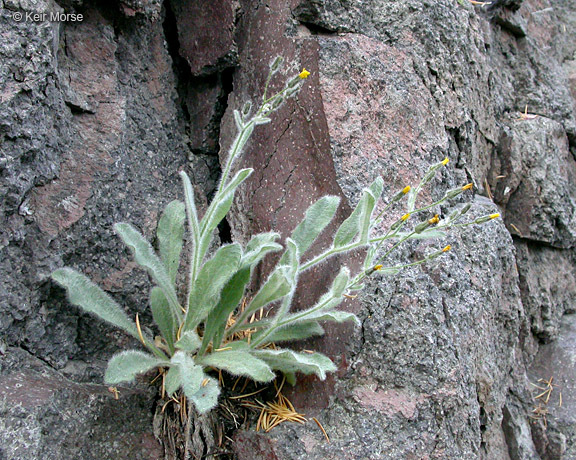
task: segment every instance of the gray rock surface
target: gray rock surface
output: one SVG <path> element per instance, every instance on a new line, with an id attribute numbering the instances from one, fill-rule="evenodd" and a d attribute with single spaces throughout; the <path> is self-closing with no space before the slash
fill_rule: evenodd
<path id="1" fill-rule="evenodd" d="M 298 409 L 321 420 L 332 440 L 328 444 L 315 425 L 282 425 L 266 435 L 247 428 L 234 434 L 237 459 L 268 459 L 574 459 L 573 314 L 576 308 L 576 271 L 574 263 L 576 217 L 575 120 L 576 4 L 571 0 L 497 1 L 486 8 L 455 0 L 422 1 L 288 0 L 227 2 L 136 0 L 118 2 L 25 0 L 0 0 L 0 334 L 8 349 L 0 358 L 0 459 L 161 458 L 162 449 L 152 436 L 153 393 L 123 388 L 118 403 L 100 383 L 107 358 L 116 350 L 132 345 L 129 338 L 72 308 L 48 278 L 51 271 L 66 264 L 85 272 L 146 323 L 148 277 L 136 267 L 112 231 L 112 223 L 129 220 L 151 238 L 162 206 L 181 194 L 176 172 L 187 169 L 201 197 L 212 193 L 219 171 L 218 162 L 233 136 L 232 109 L 260 97 L 270 61 L 283 54 L 290 76 L 305 67 L 312 72 L 297 100 L 286 102 L 270 125 L 259 127 L 239 167 L 252 166 L 257 170 L 241 190 L 229 220 L 231 235 L 243 241 L 255 232 L 275 229 L 287 236 L 311 202 L 328 193 L 344 198 L 335 222 L 312 251 L 319 251 L 368 183 L 378 176 L 385 177 L 385 197 L 416 181 L 431 164 L 447 157 L 451 160 L 421 197 L 424 202 L 440 197 L 447 189 L 472 182 L 476 188 L 434 212 L 444 215 L 472 200 L 471 217 L 500 211 L 505 219 L 453 233 L 444 241 L 417 242 L 394 253 L 389 262 L 414 261 L 433 249 L 450 243 L 454 250 L 428 265 L 406 271 L 396 278 L 374 278 L 359 298 L 343 305 L 361 318 L 362 327 L 332 326 L 324 337 L 298 345 L 328 353 L 340 368 L 324 382 L 308 377 L 287 393 Z M 563 394 L 563 407 L 551 403 L 547 422 L 529 417 L 535 405 L 532 382 L 553 376 Z M 339 263 L 357 264 L 357 254 L 308 273 L 298 294 L 298 305 L 309 305 L 332 279 Z M 83 13 L 83 22 L 14 21 L 14 13 L 57 11 Z M 262 277 L 273 262 L 261 266 Z"/>
<path id="2" fill-rule="evenodd" d="M 530 376 L 533 382 L 541 386 L 543 385 L 540 379 L 550 380 L 552 378 L 553 389 L 548 403 L 544 406 L 547 410 L 546 421 L 549 429 L 542 428 L 542 419 L 533 424 L 534 438 L 543 459 L 567 459 L 576 458 L 576 383 L 574 376 L 576 369 L 576 315 L 572 313 L 564 316 L 559 326 L 559 333 L 556 341 L 541 347 L 530 369 Z M 536 396 L 539 391 L 536 387 L 533 391 Z M 533 404 L 537 407 L 538 401 Z"/>
<path id="3" fill-rule="evenodd" d="M 14 460 L 37 459 L 80 459 L 93 460 L 107 458 L 132 458 L 156 460 L 162 456 L 162 448 L 151 432 L 154 391 L 119 388 L 119 400 L 114 399 L 114 395 L 103 385 L 75 383 L 21 349 L 8 348 L 0 363 L 0 440 L 0 458 Z"/>
<path id="4" fill-rule="evenodd" d="M 494 192 L 496 201 L 506 208 L 506 222 L 512 233 L 529 240 L 542 242 L 556 247 L 573 248 L 576 243 L 576 162 L 570 152 L 567 136 L 561 124 L 544 117 L 538 117 L 530 120 L 517 119 L 504 129 L 499 144 L 499 153 L 494 162 L 494 170 L 503 180 L 497 181 Z"/>

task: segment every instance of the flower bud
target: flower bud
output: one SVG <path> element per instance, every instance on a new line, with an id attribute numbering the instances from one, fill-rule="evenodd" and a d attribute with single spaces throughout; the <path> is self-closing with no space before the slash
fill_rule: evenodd
<path id="1" fill-rule="evenodd" d="M 431 223 L 430 225 L 429 221 L 424 221 L 415 226 L 414 231 L 414 232 L 419 234 L 423 232 L 425 230 L 430 227 Z"/>
<path id="2" fill-rule="evenodd" d="M 406 194 L 408 194 L 411 189 L 411 186 L 407 185 L 409 186 L 404 187 L 402 190 L 395 194 L 391 200 L 391 202 L 396 202 L 403 198 Z"/>
<path id="3" fill-rule="evenodd" d="M 280 68 L 283 62 L 283 58 L 281 56 L 277 56 L 271 64 L 270 66 L 270 70 L 272 74 L 276 73 Z"/>
<path id="4" fill-rule="evenodd" d="M 483 216 L 475 220 L 474 223 L 479 224 L 481 224 L 497 218 L 501 216 L 500 215 L 499 213 L 495 213 L 487 216 Z"/>
<path id="5" fill-rule="evenodd" d="M 460 188 L 456 188 L 458 189 L 453 189 L 446 192 L 445 197 L 447 199 L 451 199 L 456 197 L 462 193 L 464 189 Z"/>
<path id="6" fill-rule="evenodd" d="M 297 76 L 287 82 L 287 88 L 293 88 L 297 86 L 302 80 L 299 76 Z"/>
<path id="7" fill-rule="evenodd" d="M 461 216 L 465 214 L 470 210 L 472 204 L 468 203 L 459 211 L 459 213 Z"/>
<path id="8" fill-rule="evenodd" d="M 246 118 L 249 114 L 252 108 L 252 103 L 251 101 L 247 101 L 244 105 L 242 109 L 242 115 Z"/>
<path id="9" fill-rule="evenodd" d="M 390 227 L 390 230 L 393 231 L 397 230 L 400 226 L 404 224 L 404 222 L 408 220 L 410 217 L 410 213 L 408 213 L 404 215 L 396 222 Z"/>

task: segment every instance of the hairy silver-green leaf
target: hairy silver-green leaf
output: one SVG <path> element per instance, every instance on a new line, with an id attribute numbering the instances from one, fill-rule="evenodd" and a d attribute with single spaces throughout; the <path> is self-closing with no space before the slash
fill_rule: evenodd
<path id="1" fill-rule="evenodd" d="M 197 274 L 198 266 L 201 261 L 199 261 L 201 249 L 200 234 L 200 226 L 196 209 L 193 189 L 188 175 L 183 170 L 180 174 L 183 184 L 188 223 L 190 233 L 192 241 L 192 251 L 189 272 L 189 292 L 191 289 L 192 285 L 195 281 Z"/>
<path id="2" fill-rule="evenodd" d="M 252 266 L 261 261 L 266 254 L 280 250 L 284 247 L 275 241 L 281 236 L 277 233 L 273 232 L 265 233 L 258 234 L 251 238 L 251 240 L 247 243 L 241 264 L 243 266 Z"/>
<path id="3" fill-rule="evenodd" d="M 279 325 L 281 325 L 304 321 L 308 321 L 314 319 L 318 313 L 334 309 L 342 303 L 344 299 L 343 297 L 335 298 L 328 292 L 322 296 L 318 302 L 312 307 L 308 309 L 295 312 L 284 317 Z"/>
<path id="4" fill-rule="evenodd" d="M 246 376 L 257 382 L 268 382 L 274 379 L 275 375 L 267 364 L 263 361 L 251 355 L 248 351 L 234 350 L 224 350 L 222 351 L 216 351 L 201 358 L 199 362 L 205 366 L 211 366 L 217 369 L 222 369 L 235 376 Z"/>
<path id="5" fill-rule="evenodd" d="M 329 291 L 333 298 L 337 298 L 341 297 L 345 292 L 347 287 L 350 280 L 349 276 L 350 274 L 348 267 L 342 267 L 338 274 L 335 278 Z"/>
<path id="6" fill-rule="evenodd" d="M 180 372 L 178 366 L 175 365 L 170 367 L 168 371 L 165 375 L 164 385 L 166 393 L 169 397 L 173 395 L 182 385 Z"/>
<path id="7" fill-rule="evenodd" d="M 363 194 L 356 207 L 345 221 L 340 226 L 335 235 L 333 244 L 334 248 L 341 248 L 351 243 L 358 234 L 360 230 L 361 220 L 362 216 L 366 213 L 368 197 L 368 194 Z"/>
<path id="8" fill-rule="evenodd" d="M 352 321 L 359 325 L 360 322 L 356 315 L 348 312 L 335 310 L 331 311 L 320 310 L 320 311 L 312 313 L 306 318 L 310 320 L 321 321 L 329 321 L 341 323 L 343 322 Z"/>
<path id="9" fill-rule="evenodd" d="M 217 406 L 220 389 L 218 382 L 214 379 L 210 377 L 206 377 L 206 379 L 198 391 L 189 397 L 193 402 L 198 412 L 201 414 L 205 413 Z"/>
<path id="10" fill-rule="evenodd" d="M 349 271 L 346 267 L 342 267 L 339 273 L 334 280 L 330 289 L 323 295 L 321 297 L 314 306 L 309 309 L 296 312 L 283 318 L 279 325 L 312 320 L 316 318 L 318 313 L 333 309 L 339 305 L 344 299 L 343 295 L 348 287 L 349 279 Z"/>
<path id="11" fill-rule="evenodd" d="M 417 197 L 419 191 L 419 187 L 412 187 L 409 192 L 407 198 L 407 212 L 410 212 L 414 210 Z"/>
<path id="12" fill-rule="evenodd" d="M 180 349 L 189 352 L 194 352 L 199 348 L 201 344 L 201 340 L 195 330 L 190 330 L 182 333 L 180 339 L 176 342 L 175 346 Z"/>
<path id="13" fill-rule="evenodd" d="M 194 329 L 200 322 L 204 320 L 217 304 L 220 298 L 221 291 L 230 278 L 235 274 L 239 267 L 242 254 L 241 248 L 239 244 L 236 243 L 220 247 L 214 256 L 208 261 L 204 265 L 199 273 L 190 295 L 190 300 L 184 326 L 183 331 Z"/>
<path id="14" fill-rule="evenodd" d="M 161 259 L 165 266 L 172 283 L 175 283 L 180 261 L 180 257 L 183 245 L 184 223 L 186 219 L 186 212 L 184 203 L 176 200 L 169 203 L 166 207 L 159 221 L 157 229 L 158 247 Z"/>
<path id="15" fill-rule="evenodd" d="M 177 366 L 180 374 L 181 382 L 182 387 L 186 396 L 190 398 L 199 390 L 202 383 L 206 376 L 201 366 L 195 364 L 194 360 L 189 355 L 182 351 L 177 351 L 171 359 L 171 364 Z"/>
<path id="16" fill-rule="evenodd" d="M 282 266 L 275 269 L 266 282 L 260 289 L 249 305 L 245 310 L 248 315 L 269 304 L 280 299 L 290 293 L 292 289 L 292 283 L 288 276 L 290 273 L 287 267 Z"/>
<path id="17" fill-rule="evenodd" d="M 275 316 L 274 321 L 279 321 L 287 314 L 291 306 L 293 297 L 297 284 L 299 264 L 299 253 L 297 245 L 291 238 L 287 238 L 286 243 L 287 249 L 280 261 L 279 264 L 286 264 L 288 279 L 291 285 L 291 291 L 282 301 L 280 307 Z"/>
<path id="18" fill-rule="evenodd" d="M 345 292 L 349 282 L 349 271 L 347 267 L 342 267 L 332 284 L 330 289 L 323 295 L 321 297 L 314 306 L 309 309 L 296 312 L 288 316 L 282 320 L 282 323 L 286 323 L 298 321 L 308 321 L 313 319 L 312 313 L 328 310 L 335 308 L 344 300 L 343 295 Z"/>
<path id="19" fill-rule="evenodd" d="M 364 270 L 368 270 L 372 268 L 373 268 L 376 254 L 376 246 L 371 246 L 367 249 L 365 259 L 363 264 Z"/>
<path id="20" fill-rule="evenodd" d="M 212 232 L 218 225 L 226 215 L 230 209 L 237 187 L 249 177 L 253 171 L 250 167 L 239 171 L 225 187 L 220 194 L 216 195 L 200 225 L 201 233 L 203 241 L 210 236 Z"/>
<path id="21" fill-rule="evenodd" d="M 282 265 L 289 267 L 290 278 L 292 282 L 294 287 L 296 283 L 296 277 L 298 273 L 300 255 L 297 244 L 290 238 L 287 238 L 285 243 L 286 245 L 286 250 L 278 263 L 279 266 Z"/>
<path id="22" fill-rule="evenodd" d="M 319 336 L 324 334 L 324 329 L 315 321 L 304 321 L 277 328 L 270 334 L 266 338 L 266 342 L 275 343 L 307 339 L 314 336 Z M 252 340 L 254 341 L 258 340 L 260 334 L 258 332 L 252 335 Z"/>
<path id="23" fill-rule="evenodd" d="M 292 233 L 291 237 L 296 244 L 301 255 L 305 253 L 310 247 L 324 229 L 330 222 L 334 216 L 340 202 L 340 198 L 335 196 L 324 196 L 309 207 L 306 212 L 304 218 Z"/>
<path id="24" fill-rule="evenodd" d="M 361 216 L 360 229 L 359 227 L 360 235 L 359 241 L 364 244 L 368 244 L 369 233 L 371 226 L 371 221 L 373 212 L 377 201 L 382 194 L 383 186 L 383 179 L 379 176 L 365 191 L 367 197 L 367 204 Z"/>
<path id="25" fill-rule="evenodd" d="M 174 287 L 167 271 L 150 244 L 134 227 L 126 223 L 120 223 L 113 226 L 126 245 L 130 247 L 133 251 L 136 262 L 146 269 L 164 293 L 169 303 L 173 315 L 177 318 L 181 318 L 180 308 Z"/>
<path id="26" fill-rule="evenodd" d="M 358 241 L 363 244 L 367 244 L 371 225 L 371 218 L 377 200 L 380 196 L 382 192 L 383 184 L 382 178 L 378 177 L 368 188 L 364 189 L 363 193 L 356 207 L 347 219 L 342 223 L 335 236 L 333 246 L 336 248 L 341 248 L 353 242 L 358 236 Z"/>
<path id="27" fill-rule="evenodd" d="M 234 110 L 233 113 L 235 122 L 238 130 L 242 130 L 244 126 L 244 124 L 241 116 L 238 110 Z"/>
<path id="28" fill-rule="evenodd" d="M 128 316 L 114 300 L 100 288 L 85 276 L 70 268 L 62 268 L 53 272 L 51 276 L 60 285 L 67 289 L 68 297 L 69 301 L 73 304 L 111 324 L 127 332 L 135 338 L 139 338 L 135 323 L 130 320 Z"/>
<path id="29" fill-rule="evenodd" d="M 307 375 L 311 374 L 315 374 L 323 381 L 326 376 L 326 372 L 334 372 L 337 368 L 329 358 L 319 353 L 307 354 L 309 353 L 299 353 L 286 349 L 279 349 L 275 350 L 269 349 L 263 350 L 254 350 L 252 354 L 268 363 L 272 369 L 278 370 L 284 372 L 300 372 Z"/>
<path id="30" fill-rule="evenodd" d="M 220 299 L 216 308 L 214 308 L 205 321 L 205 329 L 202 344 L 201 354 L 205 351 L 212 340 L 214 348 L 218 348 L 223 338 L 226 325 L 229 316 L 241 302 L 246 286 L 250 280 L 251 270 L 250 266 L 239 269 L 224 287 L 221 293 Z"/>
<path id="31" fill-rule="evenodd" d="M 174 350 L 174 338 L 179 326 L 178 321 L 173 315 L 163 291 L 158 287 L 156 286 L 152 288 L 150 296 L 150 305 L 154 321 L 158 325 L 161 334 L 167 343 L 171 354 Z"/>
<path id="32" fill-rule="evenodd" d="M 136 375 L 144 373 L 159 366 L 166 365 L 167 362 L 144 352 L 133 350 L 127 350 L 119 353 L 112 357 L 108 364 L 104 379 L 107 384 L 114 384 L 133 381 Z"/>
<path id="33" fill-rule="evenodd" d="M 283 374 L 286 381 L 288 383 L 292 386 L 295 386 L 296 384 L 296 376 L 295 372 L 284 371 Z"/>

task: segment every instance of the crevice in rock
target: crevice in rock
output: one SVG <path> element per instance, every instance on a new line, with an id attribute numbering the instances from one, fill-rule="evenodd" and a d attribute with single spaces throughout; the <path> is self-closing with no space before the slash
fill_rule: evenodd
<path id="1" fill-rule="evenodd" d="M 228 68 L 221 72 L 219 76 L 221 84 L 221 90 L 213 117 L 213 136 L 218 140 L 214 154 L 217 156 L 222 147 L 220 143 L 220 136 L 222 120 L 228 107 L 228 99 L 233 90 L 233 80 L 234 68 Z M 230 223 L 225 216 L 217 228 L 219 237 L 222 244 L 232 243 L 232 233 Z M 219 182 L 222 172 L 221 164 L 216 160 L 214 171 L 218 177 L 216 184 Z M 209 196 L 209 200 L 213 197 Z M 210 195 L 213 195 L 214 191 Z"/>
<path id="2" fill-rule="evenodd" d="M 576 134 L 570 132 L 566 132 L 567 137 L 568 141 L 568 148 L 571 154 L 572 154 L 572 158 L 576 161 Z"/>
<path id="3" fill-rule="evenodd" d="M 503 31 L 507 32 L 517 39 L 526 38 L 526 33 L 523 28 L 504 17 L 498 15 L 494 17 L 493 21 L 502 28 Z"/>
<path id="4" fill-rule="evenodd" d="M 40 361 L 47 367 L 52 370 L 59 373 L 59 372 L 58 368 L 54 366 L 51 362 L 45 359 L 40 355 L 29 347 L 24 341 L 25 339 L 19 343 L 18 343 L 17 347 L 23 350 L 31 356 Z"/>
<path id="5" fill-rule="evenodd" d="M 502 430 L 506 443 L 508 450 L 508 454 L 512 460 L 519 460 L 518 453 L 517 439 L 514 435 L 514 430 L 512 426 L 511 415 L 509 411 L 507 405 L 502 408 L 503 417 L 502 418 Z"/>
<path id="6" fill-rule="evenodd" d="M 187 126 L 190 121 L 190 115 L 185 100 L 185 94 L 186 82 L 192 78 L 190 68 L 186 60 L 181 57 L 179 52 L 180 46 L 178 37 L 176 17 L 171 7 L 170 2 L 164 2 L 164 15 L 163 28 L 168 52 L 172 60 L 173 71 L 176 81 L 177 90 L 179 98 L 179 107 L 182 112 L 182 116 Z"/>
<path id="7" fill-rule="evenodd" d="M 232 243 L 232 240 L 231 227 L 227 219 L 225 217 L 220 223 L 218 226 L 218 233 L 220 240 L 221 243 L 224 244 Z"/>
<path id="8" fill-rule="evenodd" d="M 217 100 L 217 102 L 212 120 L 211 136 L 218 140 L 217 144 L 217 148 L 213 155 L 218 155 L 221 148 L 219 141 L 220 137 L 222 119 L 228 107 L 228 99 L 233 90 L 234 72 L 234 68 L 231 67 L 223 70 L 218 76 L 219 82 L 221 86 L 221 90 Z"/>
<path id="9" fill-rule="evenodd" d="M 315 23 L 302 20 L 298 20 L 299 24 L 306 28 L 310 33 L 312 35 L 334 35 L 338 33 L 338 32 L 334 30 Z"/>

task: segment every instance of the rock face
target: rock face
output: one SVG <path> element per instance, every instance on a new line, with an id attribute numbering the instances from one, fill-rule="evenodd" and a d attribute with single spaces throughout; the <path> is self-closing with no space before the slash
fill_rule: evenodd
<path id="1" fill-rule="evenodd" d="M 576 410 L 574 373 L 575 369 L 576 339 L 576 315 L 568 314 L 561 319 L 557 340 L 542 347 L 531 369 L 531 376 L 534 381 L 549 380 L 553 378 L 553 390 L 547 406 L 548 412 L 545 419 L 553 428 L 548 430 L 536 425 L 533 430 L 533 436 L 539 452 L 543 458 L 555 459 L 564 458 L 568 459 L 576 457 L 576 445 L 575 418 Z"/>
<path id="2" fill-rule="evenodd" d="M 153 393 L 123 388 L 119 402 L 100 384 L 106 359 L 130 339 L 72 308 L 47 277 L 58 266 L 73 266 L 97 281 L 133 314 L 145 315 L 149 282 L 113 234 L 112 223 L 129 220 L 151 238 L 162 206 L 181 194 L 176 172 L 187 169 L 201 195 L 209 196 L 219 175 L 219 162 L 235 133 L 231 110 L 260 97 L 271 59 L 283 54 L 290 75 L 305 67 L 312 73 L 298 99 L 284 104 L 270 125 L 259 127 L 238 167 L 252 166 L 257 170 L 240 192 L 228 221 L 232 237 L 245 241 L 254 232 L 275 229 L 286 237 L 312 202 L 326 193 L 344 198 L 331 232 L 346 217 L 364 187 L 380 175 L 385 179 L 385 198 L 418 180 L 430 165 L 448 156 L 450 163 L 422 195 L 423 203 L 439 198 L 449 189 L 472 181 L 476 189 L 435 211 L 444 216 L 471 200 L 470 218 L 499 211 L 504 219 L 454 232 L 444 241 L 417 242 L 393 253 L 388 263 L 416 261 L 430 249 L 452 244 L 453 251 L 431 263 L 390 278 L 373 278 L 360 297 L 343 305 L 361 318 L 362 327 L 331 327 L 325 336 L 301 346 L 327 352 L 340 368 L 324 382 L 305 378 L 288 394 L 299 410 L 318 418 L 332 438 L 329 444 L 313 425 L 282 425 L 266 435 L 245 429 L 235 434 L 236 458 L 329 459 L 555 459 L 576 457 L 573 412 L 573 314 L 576 309 L 576 123 L 575 118 L 576 4 L 562 0 L 503 0 L 484 7 L 461 1 L 276 0 L 261 2 L 127 0 L 123 2 L 0 0 L 2 40 L 0 47 L 0 333 L 7 347 L 0 360 L 0 458 L 161 458 L 162 450 L 152 434 Z M 328 266 L 309 274 L 298 297 L 300 306 L 312 303 L 338 270 Z M 554 397 L 562 392 L 564 405 L 549 401 L 546 416 L 530 414 L 537 404 L 531 384 L 554 376 Z M 83 14 L 81 22 L 16 21 L 14 14 L 53 11 Z M 357 264 L 354 255 L 331 263 Z M 328 243 L 327 233 L 312 252 Z"/>

